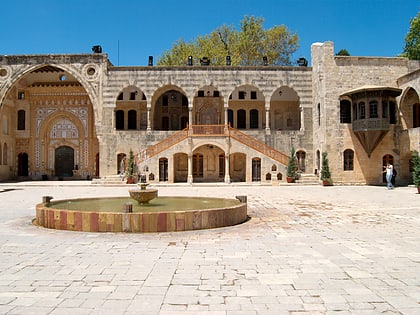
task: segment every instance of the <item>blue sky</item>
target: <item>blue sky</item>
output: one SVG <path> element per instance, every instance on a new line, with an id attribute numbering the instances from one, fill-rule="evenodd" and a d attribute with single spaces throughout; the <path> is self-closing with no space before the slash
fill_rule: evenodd
<path id="1" fill-rule="evenodd" d="M 2 20 L 0 34 L 0 55 L 29 54 L 90 53 L 93 45 L 100 45 L 114 65 L 126 66 L 147 65 L 148 56 L 152 55 L 156 59 L 179 39 L 190 41 L 201 35 L 207 34 L 223 24 L 232 25 L 239 29 L 240 22 L 245 15 L 265 18 L 264 27 L 267 29 L 275 25 L 285 24 L 291 31 L 297 33 L 300 39 L 300 46 L 293 59 L 304 57 L 310 60 L 310 45 L 315 42 L 334 41 L 336 52 L 343 48 L 347 49 L 352 56 L 396 56 L 403 50 L 404 38 L 409 29 L 409 22 L 420 10 L 420 0 L 259 0 L 222 0 L 202 1 L 172 0 L 74 0 L 70 1 L 54 0 L 1 0 Z"/>

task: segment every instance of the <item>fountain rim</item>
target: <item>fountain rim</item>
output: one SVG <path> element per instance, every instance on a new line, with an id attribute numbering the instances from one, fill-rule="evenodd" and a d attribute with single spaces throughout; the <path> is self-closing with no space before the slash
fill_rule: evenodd
<path id="1" fill-rule="evenodd" d="M 91 210 L 69 209 L 56 208 L 52 206 L 57 203 L 62 203 L 68 201 L 90 200 L 105 199 L 116 199 L 129 198 L 129 196 L 119 196 L 105 197 L 100 196 L 96 197 L 78 198 L 58 199 L 54 200 L 47 203 L 42 202 L 38 204 L 36 204 L 36 208 L 41 207 L 51 210 L 56 210 L 70 212 L 80 212 L 89 214 L 93 213 L 110 214 L 128 214 L 123 211 L 105 211 Z M 189 209 L 173 210 L 151 211 L 137 211 L 132 213 L 139 214 L 148 214 L 152 213 L 156 214 L 169 213 L 178 213 L 200 211 L 211 211 L 224 210 L 227 208 L 234 208 L 239 207 L 248 203 L 242 202 L 237 199 L 231 198 L 214 197 L 192 196 L 160 196 L 154 199 L 175 198 L 180 198 L 199 199 L 206 198 L 210 199 L 227 200 L 236 200 L 238 204 L 227 207 L 213 207 L 197 209 Z"/>
<path id="2" fill-rule="evenodd" d="M 86 200 L 99 198 L 86 198 L 64 199 L 51 202 L 52 196 L 44 196 L 42 203 L 36 205 L 36 217 L 33 221 L 33 225 L 51 229 L 64 230 L 82 232 L 111 232 L 116 233 L 120 232 L 137 233 L 175 232 L 219 228 L 237 225 L 248 221 L 246 196 L 236 196 L 237 204 L 220 208 L 181 210 L 165 210 L 153 212 L 108 212 L 84 210 L 71 210 L 54 208 L 54 203 L 69 201 L 74 201 L 80 199 Z M 181 198 L 204 198 L 201 197 L 175 196 Z M 235 200 L 229 198 L 207 197 L 210 198 Z M 126 198 L 125 196 L 119 197 L 106 197 L 109 198 Z"/>

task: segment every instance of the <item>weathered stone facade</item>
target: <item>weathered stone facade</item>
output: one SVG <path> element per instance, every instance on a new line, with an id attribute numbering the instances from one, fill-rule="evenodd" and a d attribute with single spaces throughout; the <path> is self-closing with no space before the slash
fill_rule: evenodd
<path id="1" fill-rule="evenodd" d="M 346 57 L 334 56 L 333 42 L 312 44 L 312 67 L 233 67 L 229 66 L 137 67 L 117 67 L 112 65 L 105 54 L 0 56 L 0 180 L 18 179 L 110 177 L 124 171 L 126 158 L 131 148 L 136 155 L 139 171 L 146 174 L 147 181 L 187 182 L 224 181 L 274 183 L 285 180 L 287 157 L 292 147 L 296 150 L 299 161 L 299 172 L 303 174 L 319 173 L 321 152 L 328 151 L 334 183 L 382 184 L 382 167 L 385 160 L 395 163 L 400 183 L 410 182 L 409 162 L 410 150 L 419 149 L 420 138 L 419 79 L 419 63 L 400 58 Z M 371 123 L 381 123 L 379 130 Z"/>

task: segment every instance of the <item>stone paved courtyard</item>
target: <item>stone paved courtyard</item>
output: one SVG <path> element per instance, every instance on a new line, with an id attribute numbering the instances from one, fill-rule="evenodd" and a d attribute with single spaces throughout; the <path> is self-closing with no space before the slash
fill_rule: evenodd
<path id="1" fill-rule="evenodd" d="M 30 224 L 35 215 L 34 206 L 45 195 L 51 195 L 56 199 L 82 197 L 127 195 L 128 186 L 109 187 L 90 185 L 90 182 L 51 182 L 0 183 L 0 314 L 202 314 L 420 314 L 420 196 L 413 187 L 400 187 L 389 192 L 384 187 L 364 186 L 335 186 L 331 187 L 287 185 L 278 186 L 206 185 L 159 186 L 159 195 L 180 195 L 233 197 L 237 195 L 247 195 L 250 220 L 242 225 L 226 228 L 186 232 L 142 234 L 83 233 L 43 229 Z"/>

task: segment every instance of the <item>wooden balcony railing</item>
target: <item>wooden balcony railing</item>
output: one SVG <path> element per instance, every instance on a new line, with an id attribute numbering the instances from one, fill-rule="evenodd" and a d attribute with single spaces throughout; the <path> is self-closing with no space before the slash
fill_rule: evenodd
<path id="1" fill-rule="evenodd" d="M 368 119 L 364 119 L 354 120 L 352 123 L 352 127 L 353 131 L 357 132 L 358 131 L 366 131 L 373 130 L 371 131 L 382 130 L 389 130 L 389 118 L 366 118 Z"/>

